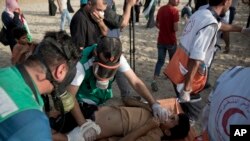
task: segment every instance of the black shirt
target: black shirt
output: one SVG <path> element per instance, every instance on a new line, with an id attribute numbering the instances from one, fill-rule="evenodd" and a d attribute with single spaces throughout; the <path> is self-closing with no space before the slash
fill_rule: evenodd
<path id="1" fill-rule="evenodd" d="M 102 36 L 100 29 L 97 23 L 91 18 L 90 14 L 85 11 L 83 7 L 82 7 L 75 13 L 71 21 L 70 26 L 70 31 L 73 41 L 77 47 L 84 47 L 90 46 L 96 43 L 97 43 L 98 39 Z"/>

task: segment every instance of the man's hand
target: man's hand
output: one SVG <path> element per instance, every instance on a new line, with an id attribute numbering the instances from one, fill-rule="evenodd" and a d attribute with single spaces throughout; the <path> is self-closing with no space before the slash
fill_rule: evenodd
<path id="1" fill-rule="evenodd" d="M 154 103 L 152 106 L 152 109 L 154 117 L 155 117 L 160 119 L 160 122 L 164 122 L 164 121 L 168 120 L 168 118 L 170 115 L 170 111 L 166 109 L 161 107 L 158 103 Z"/>
<path id="2" fill-rule="evenodd" d="M 95 137 L 101 133 L 101 129 L 100 129 L 99 125 L 98 125 L 94 122 L 88 119 L 87 118 L 87 122 L 85 122 L 85 123 L 81 125 L 80 130 L 80 131 L 82 134 L 85 140 L 86 141 L 93 141 L 97 138 Z"/>
<path id="3" fill-rule="evenodd" d="M 134 6 L 136 4 L 137 0 L 127 0 L 127 5 Z"/>
<path id="4" fill-rule="evenodd" d="M 101 22 L 102 20 L 103 22 L 104 16 L 104 12 L 98 11 L 93 11 L 91 14 L 92 19 L 97 23 Z"/>
<path id="5" fill-rule="evenodd" d="M 241 33 L 247 36 L 250 36 L 250 28 L 242 28 Z"/>

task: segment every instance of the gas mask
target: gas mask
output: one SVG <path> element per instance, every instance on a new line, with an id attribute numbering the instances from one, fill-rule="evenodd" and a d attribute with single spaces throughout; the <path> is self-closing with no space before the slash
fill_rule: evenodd
<path id="1" fill-rule="evenodd" d="M 94 51 L 95 56 L 95 60 L 93 64 L 93 71 L 94 75 L 96 78 L 96 87 L 100 88 L 101 89 L 107 89 L 109 85 L 109 81 L 114 78 L 115 75 L 120 65 L 120 57 L 122 53 L 121 47 L 121 43 L 119 39 L 119 38 L 102 37 Z"/>
<path id="2" fill-rule="evenodd" d="M 114 63 L 111 67 L 111 65 L 106 65 L 102 63 L 98 62 L 95 62 L 93 65 L 93 72 L 97 80 L 96 81 L 96 87 L 100 88 L 101 89 L 107 89 L 109 84 L 109 80 L 113 78 L 117 71 L 120 65 L 119 62 L 115 64 Z"/>
<path id="3" fill-rule="evenodd" d="M 46 79 L 47 79 L 51 82 L 54 87 L 54 89 L 51 93 L 55 108 L 62 113 L 69 112 L 74 106 L 74 99 L 73 95 L 68 92 L 67 92 L 66 88 L 73 80 L 76 74 L 76 64 L 78 60 L 80 57 L 75 54 L 69 52 L 71 51 L 67 48 L 69 47 L 65 47 L 58 43 L 53 39 L 49 37 L 45 39 L 43 40 L 45 40 L 53 45 L 59 52 L 60 54 L 64 56 L 67 61 L 68 69 L 68 71 L 63 81 L 61 82 L 57 82 L 53 77 L 49 67 L 43 58 L 44 58 L 44 55 L 40 52 L 38 52 L 40 45 L 37 48 L 37 50 L 35 54 L 42 64 L 44 64 L 44 65 L 47 70 L 46 75 Z"/>

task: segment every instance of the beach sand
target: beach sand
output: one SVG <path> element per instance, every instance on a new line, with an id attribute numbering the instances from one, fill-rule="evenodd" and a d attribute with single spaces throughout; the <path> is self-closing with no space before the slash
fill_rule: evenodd
<path id="1" fill-rule="evenodd" d="M 146 20 L 141 11 L 140 19 L 140 23 L 135 25 L 135 71 L 138 76 L 142 79 L 150 90 L 151 90 L 150 84 L 152 80 L 155 64 L 157 60 L 157 51 L 156 46 L 158 33 L 158 29 L 156 27 L 149 29 L 146 28 Z M 225 45 L 223 41 L 220 41 L 220 45 L 222 46 L 222 50 L 217 52 L 211 69 L 209 81 L 213 87 L 215 81 L 218 77 L 225 69 L 238 65 L 246 66 L 250 66 L 250 42 L 249 37 L 244 36 L 238 33 L 231 33 L 230 36 L 231 43 L 230 44 L 230 48 L 231 50 L 229 54 L 222 54 Z M 40 0 L 19 0 L 20 6 L 25 16 L 29 26 L 31 32 L 35 41 L 40 41 L 44 35 L 45 31 L 55 31 L 59 30 L 60 18 L 60 14 L 58 10 L 56 16 L 48 16 L 48 1 Z M 153 96 L 157 99 L 162 99 L 175 96 L 174 90 L 170 81 L 166 79 L 162 72 L 158 82 L 159 92 L 152 92 Z M 241 26 L 245 26 L 249 10 L 247 6 L 242 4 L 240 0 L 240 3 L 237 8 L 234 23 Z M 129 27 L 126 27 L 121 34 L 121 38 L 123 47 L 123 52 L 130 63 Z M 8 46 L 4 46 L 0 43 L 0 67 L 10 66 L 10 58 L 11 54 Z M 121 104 L 120 95 L 119 91 L 115 82 L 114 87 L 114 98 L 105 104 L 112 105 L 117 105 Z M 205 105 L 207 97 L 211 91 L 212 87 L 205 90 L 201 93 L 203 100 L 203 104 Z M 116 0 L 117 7 L 118 13 L 122 13 L 123 0 Z M 71 0 L 71 3 L 76 13 L 79 8 L 79 0 Z M 180 25 L 180 29 L 177 34 L 178 39 L 183 29 L 184 24 L 184 20 L 181 19 L 179 25 Z M 4 10 L 4 0 L 0 0 L 0 11 Z M 183 6 L 187 0 L 184 0 L 178 7 L 180 11 Z M 196 125 L 198 131 L 200 131 L 201 125 L 199 121 Z M 168 0 L 162 0 L 161 5 L 166 4 Z M 69 29 L 67 26 L 66 30 L 69 34 Z M 166 59 L 166 65 L 168 62 L 168 55 Z M 164 66 L 162 70 L 166 67 Z M 135 92 L 132 94 L 135 95 Z M 155 13 L 157 13 L 157 9 Z"/>

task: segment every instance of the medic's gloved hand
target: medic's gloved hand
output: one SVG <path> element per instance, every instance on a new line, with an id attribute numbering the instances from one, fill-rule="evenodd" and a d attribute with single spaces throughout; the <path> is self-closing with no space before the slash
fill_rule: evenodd
<path id="1" fill-rule="evenodd" d="M 95 137 L 101 133 L 101 128 L 96 123 L 91 120 L 87 119 L 87 123 L 86 121 L 82 126 L 81 124 L 80 131 L 82 134 L 85 140 L 86 141 L 93 141 L 97 138 Z"/>
<path id="2" fill-rule="evenodd" d="M 67 134 L 68 141 L 84 141 L 84 139 L 81 132 L 80 131 L 80 127 L 75 127 L 72 131 Z"/>
<path id="3" fill-rule="evenodd" d="M 245 28 L 243 27 L 241 31 L 241 33 L 247 36 L 250 36 L 250 28 Z"/>
<path id="4" fill-rule="evenodd" d="M 160 120 L 160 122 L 164 122 L 164 121 L 168 120 L 168 119 L 170 115 L 170 111 L 166 109 L 161 107 L 160 104 L 156 103 L 155 102 L 152 106 L 152 109 L 154 117 L 158 117 Z"/>

